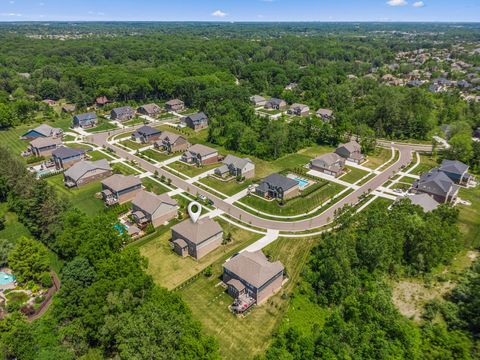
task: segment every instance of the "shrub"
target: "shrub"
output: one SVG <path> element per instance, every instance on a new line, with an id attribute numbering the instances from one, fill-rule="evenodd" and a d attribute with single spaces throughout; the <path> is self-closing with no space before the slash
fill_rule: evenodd
<path id="1" fill-rule="evenodd" d="M 53 284 L 52 278 L 48 272 L 43 272 L 40 277 L 40 283 L 46 288 L 50 288 Z"/>

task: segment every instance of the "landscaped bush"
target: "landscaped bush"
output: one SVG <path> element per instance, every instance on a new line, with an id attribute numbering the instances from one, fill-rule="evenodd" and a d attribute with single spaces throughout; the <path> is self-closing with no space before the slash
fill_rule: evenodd
<path id="1" fill-rule="evenodd" d="M 45 157 L 43 156 L 40 156 L 36 157 L 31 157 L 27 158 L 26 162 L 27 164 L 31 164 L 43 161 L 45 160 Z"/>
<path id="2" fill-rule="evenodd" d="M 40 283 L 46 288 L 50 288 L 53 284 L 52 278 L 48 272 L 45 272 L 41 274 L 40 279 Z"/>

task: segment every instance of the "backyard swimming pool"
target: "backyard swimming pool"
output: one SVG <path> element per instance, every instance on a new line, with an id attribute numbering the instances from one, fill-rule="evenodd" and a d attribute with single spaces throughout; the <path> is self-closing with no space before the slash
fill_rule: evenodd
<path id="1" fill-rule="evenodd" d="M 15 280 L 15 276 L 12 275 L 4 272 L 0 272 L 0 286 L 3 285 L 7 285 L 13 283 Z"/>
<path id="2" fill-rule="evenodd" d="M 306 187 L 309 183 L 309 181 L 307 180 L 302 179 L 298 178 L 294 178 L 294 180 L 296 180 L 298 182 L 300 187 L 302 188 Z"/>
<path id="3" fill-rule="evenodd" d="M 114 228 L 119 231 L 120 235 L 123 235 L 127 229 L 127 227 L 125 225 L 121 224 L 116 224 L 115 223 Z"/>

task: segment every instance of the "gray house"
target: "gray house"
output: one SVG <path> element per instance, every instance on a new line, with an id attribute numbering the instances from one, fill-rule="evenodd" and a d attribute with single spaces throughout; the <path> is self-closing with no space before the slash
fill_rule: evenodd
<path id="1" fill-rule="evenodd" d="M 323 173 L 337 177 L 341 175 L 346 171 L 344 171 L 345 165 L 345 159 L 339 155 L 335 153 L 328 153 L 319 156 L 316 158 L 310 161 L 310 168 L 313 170 L 319 171 Z"/>
<path id="2" fill-rule="evenodd" d="M 96 126 L 98 122 L 96 113 L 92 112 L 88 113 L 78 114 L 73 117 L 73 127 L 90 128 Z"/>
<path id="3" fill-rule="evenodd" d="M 43 137 L 61 138 L 63 135 L 63 130 L 59 128 L 54 128 L 46 124 L 43 124 L 33 129 L 31 129 L 24 134 L 22 135 L 21 139 L 24 140 L 30 140 Z"/>
<path id="4" fill-rule="evenodd" d="M 206 217 L 194 223 L 190 218 L 172 227 L 172 241 L 175 252 L 183 257 L 188 255 L 198 260 L 215 249 L 220 246 L 223 240 L 223 229 L 219 224 L 210 218 Z"/>
<path id="5" fill-rule="evenodd" d="M 266 102 L 264 106 L 265 109 L 281 110 L 285 110 L 287 107 L 287 103 L 285 100 L 274 98 L 272 98 L 267 101 Z"/>
<path id="6" fill-rule="evenodd" d="M 277 173 L 273 173 L 265 178 L 255 190 L 257 195 L 266 198 L 281 199 L 285 200 L 289 199 L 298 195 L 300 191 L 298 182 L 283 175 Z"/>
<path id="7" fill-rule="evenodd" d="M 288 109 L 288 114 L 298 116 L 309 116 L 310 112 L 310 109 L 308 105 L 295 103 L 291 105 L 289 111 Z"/>
<path id="8" fill-rule="evenodd" d="M 140 179 L 132 175 L 128 176 L 123 175 L 119 174 L 115 174 L 102 181 L 102 197 L 106 205 L 110 206 L 117 204 L 122 204 L 132 200 L 136 195 L 142 188 L 142 183 Z"/>
<path id="9" fill-rule="evenodd" d="M 154 142 L 160 138 L 161 137 L 162 131 L 158 129 L 148 126 L 143 126 L 139 128 L 131 135 L 132 141 L 134 141 L 140 143 L 145 143 L 143 144 Z"/>
<path id="10" fill-rule="evenodd" d="M 429 195 L 425 193 L 419 193 L 417 194 L 408 194 L 404 197 L 408 199 L 409 199 L 413 205 L 415 205 L 420 206 L 423 210 L 425 212 L 430 212 L 436 209 L 440 204 L 434 199 Z"/>
<path id="11" fill-rule="evenodd" d="M 255 174 L 255 164 L 248 158 L 240 158 L 233 155 L 227 155 L 223 161 L 223 165 L 216 169 L 215 170 L 215 175 L 222 177 L 232 176 L 235 177 L 243 177 L 247 179 L 253 178 Z"/>
<path id="12" fill-rule="evenodd" d="M 178 202 L 166 194 L 157 195 L 153 193 L 141 190 L 136 195 L 132 202 L 132 216 L 137 225 L 142 229 L 150 223 L 156 228 L 173 219 L 177 216 L 178 206 Z"/>
<path id="13" fill-rule="evenodd" d="M 469 166 L 459 161 L 455 160 L 443 160 L 439 170 L 445 173 L 451 180 L 457 184 L 461 184 L 462 185 L 467 184 L 472 175 L 468 174 Z"/>
<path id="14" fill-rule="evenodd" d="M 111 120 L 114 120 L 122 122 L 125 121 L 132 119 L 135 115 L 135 110 L 129 106 L 123 106 L 125 107 L 114 108 L 111 112 L 110 117 L 111 115 Z"/>
<path id="15" fill-rule="evenodd" d="M 438 169 L 434 169 L 429 172 L 422 175 L 419 180 L 415 181 L 412 186 L 412 191 L 415 193 L 424 193 L 430 195 L 435 200 L 440 203 L 453 203 L 456 201 L 459 189 L 459 186 L 454 184 L 454 182 L 443 172 Z"/>
<path id="16" fill-rule="evenodd" d="M 361 151 L 361 146 L 357 142 L 353 140 L 345 144 L 341 144 L 336 150 L 335 152 L 339 155 L 347 160 L 351 161 L 358 164 L 364 161 L 365 158 Z"/>
<path id="17" fill-rule="evenodd" d="M 52 161 L 54 162 L 57 169 L 67 169 L 72 166 L 76 163 L 84 159 L 86 151 L 82 149 L 78 149 L 62 146 L 52 151 Z"/>
<path id="18" fill-rule="evenodd" d="M 209 120 L 206 114 L 202 112 L 200 112 L 184 117 L 182 120 L 188 127 L 196 131 L 199 131 L 208 127 L 208 124 Z"/>
<path id="19" fill-rule="evenodd" d="M 62 142 L 62 138 L 44 137 L 38 137 L 33 140 L 29 143 L 29 147 L 28 149 L 30 153 L 34 156 L 50 156 L 54 150 L 61 146 Z"/>
<path id="20" fill-rule="evenodd" d="M 254 252 L 243 251 L 223 264 L 223 281 L 228 287 L 228 292 L 236 301 L 232 307 L 235 312 L 243 312 L 250 302 L 250 297 L 256 305 L 265 302 L 268 298 L 276 293 L 282 286 L 284 275 L 284 266 L 280 261 L 270 262 L 261 250 Z"/>
<path id="21" fill-rule="evenodd" d="M 106 159 L 102 159 L 97 161 L 81 161 L 76 163 L 64 172 L 64 185 L 69 188 L 82 186 L 91 182 L 108 177 L 112 174 L 112 170 L 109 163 Z"/>
<path id="22" fill-rule="evenodd" d="M 160 114 L 162 110 L 157 104 L 153 103 L 149 104 L 147 104 L 140 106 L 137 110 L 138 113 L 144 115 L 152 117 L 155 117 Z"/>

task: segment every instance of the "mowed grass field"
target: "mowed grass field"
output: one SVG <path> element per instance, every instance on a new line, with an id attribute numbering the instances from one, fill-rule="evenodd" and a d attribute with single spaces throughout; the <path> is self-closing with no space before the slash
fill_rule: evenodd
<path id="1" fill-rule="evenodd" d="M 438 165 L 437 161 L 433 158 L 427 155 L 420 155 L 420 164 L 417 165 L 411 172 L 411 174 L 416 175 L 420 175 L 429 171 Z"/>
<path id="2" fill-rule="evenodd" d="M 63 183 L 63 174 L 59 174 L 51 177 L 46 178 L 46 181 L 55 188 L 58 193 L 66 198 L 71 202 L 72 206 L 92 216 L 97 214 L 103 211 L 105 207 L 103 201 L 100 199 L 95 198 L 95 194 L 101 191 L 101 185 L 100 181 L 87 184 L 77 189 L 67 189 Z"/>
<path id="3" fill-rule="evenodd" d="M 272 334 L 278 327 L 282 320 L 283 315 L 289 307 L 289 297 L 282 297 L 283 294 L 289 294 L 297 283 L 301 273 L 308 259 L 312 246 L 317 243 L 319 239 L 294 239 L 280 238 L 263 250 L 265 254 L 269 255 L 273 261 L 280 260 L 286 268 L 289 278 L 280 291 L 261 306 L 255 307 L 243 318 L 233 315 L 227 308 L 234 301 L 226 292 L 224 288 L 219 285 L 223 261 L 216 262 L 213 266 L 214 275 L 209 278 L 202 276 L 179 291 L 183 298 L 188 304 L 193 314 L 202 324 L 205 331 L 218 339 L 222 359 L 249 359 L 264 352 L 270 343 Z"/>
<path id="4" fill-rule="evenodd" d="M 364 177 L 369 174 L 367 171 L 360 169 L 352 167 L 346 167 L 346 168 L 348 172 L 344 175 L 339 178 L 339 179 L 353 184 Z"/>
<path id="5" fill-rule="evenodd" d="M 189 165 L 179 161 L 175 161 L 167 166 L 189 177 L 194 177 L 203 173 L 221 166 L 221 163 L 217 163 L 203 166 L 202 167 L 198 167 L 193 165 Z"/>
<path id="6" fill-rule="evenodd" d="M 28 229 L 24 225 L 18 221 L 18 217 L 16 214 L 9 211 L 7 203 L 0 203 L 0 216 L 3 216 L 5 219 L 5 228 L 0 231 L 0 238 L 9 240 L 13 244 L 15 244 L 17 240 L 21 237 L 25 236 L 26 237 L 30 237 L 30 233 Z"/>
<path id="7" fill-rule="evenodd" d="M 461 230 L 464 236 L 464 241 L 467 247 L 478 248 L 480 245 L 480 186 L 475 187 L 477 188 L 469 189 L 461 188 L 459 194 L 460 199 L 471 201 L 472 206 L 458 205 L 458 209 L 460 210 L 459 219 Z"/>
<path id="8" fill-rule="evenodd" d="M 360 164 L 371 169 L 375 169 L 382 165 L 390 160 L 392 154 L 391 149 L 381 148 L 382 147 L 377 147 L 374 152 L 373 154 L 367 156 L 367 161 L 362 164 Z"/>
<path id="9" fill-rule="evenodd" d="M 150 178 L 146 177 L 142 179 L 142 183 L 146 190 L 150 192 L 152 192 L 158 195 L 165 193 L 169 191 L 169 189 L 158 182 Z"/>
<path id="10" fill-rule="evenodd" d="M 228 196 L 231 196 L 247 188 L 254 182 L 251 180 L 247 180 L 239 184 L 235 179 L 228 181 L 222 181 L 212 176 L 208 176 L 199 180 L 200 183 L 208 186 L 215 189 Z"/>
<path id="11" fill-rule="evenodd" d="M 262 237 L 262 235 L 253 233 L 233 226 L 226 222 L 221 220 L 217 220 L 224 230 L 225 233 L 229 232 L 232 238 L 231 242 L 216 249 L 198 261 L 190 257 L 183 258 L 174 253 L 169 244 L 171 237 L 171 231 L 167 231 L 159 236 L 144 244 L 139 248 L 142 255 L 148 258 L 149 264 L 147 272 L 152 276 L 155 282 L 161 286 L 169 289 L 173 289 L 192 277 L 213 263 L 219 261 L 220 259 L 224 260 L 243 248 Z"/>

